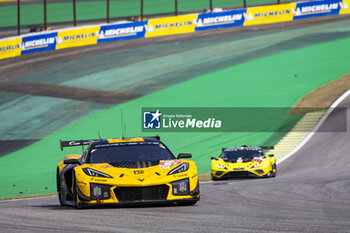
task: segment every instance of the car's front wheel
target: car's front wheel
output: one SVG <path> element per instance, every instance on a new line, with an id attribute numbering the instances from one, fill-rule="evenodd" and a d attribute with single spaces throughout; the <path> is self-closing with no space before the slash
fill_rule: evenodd
<path id="1" fill-rule="evenodd" d="M 75 207 L 80 209 L 81 207 L 82 209 L 82 205 L 79 203 L 78 188 L 77 183 L 74 171 L 73 173 L 73 181 L 72 181 L 73 186 L 72 190 L 73 188 L 73 198 L 75 206 Z"/>
<path id="2" fill-rule="evenodd" d="M 277 167 L 276 163 L 272 165 L 272 170 L 271 177 L 276 177 L 277 171 Z"/>
<path id="3" fill-rule="evenodd" d="M 57 190 L 59 202 L 61 206 L 66 206 L 68 205 L 64 204 L 64 198 L 61 188 L 61 181 L 58 169 L 57 171 L 56 179 L 57 181 Z"/>

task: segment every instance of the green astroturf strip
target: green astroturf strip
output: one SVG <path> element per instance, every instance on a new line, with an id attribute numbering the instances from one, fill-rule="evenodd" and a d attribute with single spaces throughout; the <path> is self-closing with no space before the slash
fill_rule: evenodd
<path id="1" fill-rule="evenodd" d="M 102 19 L 106 17 L 106 1 L 77 1 L 77 20 L 85 20 Z M 73 22 L 73 6 L 72 2 L 63 2 L 61 3 L 48 3 L 47 8 L 47 19 L 49 24 L 52 23 Z M 140 0 L 130 0 L 126 1 L 114 0 L 110 0 L 110 17 L 119 17 L 136 16 L 140 15 Z M 26 25 L 43 24 L 43 4 L 31 4 L 23 2 L 21 6 L 21 24 Z M 144 0 L 144 14 L 149 15 L 167 13 L 173 13 L 175 10 L 175 5 L 173 0 Z M 17 26 L 17 6 L 0 6 L 0 27 Z M 178 0 L 178 9 L 180 12 L 195 11 L 200 11 L 209 8 L 209 0 Z M 243 1 L 238 0 L 234 1 L 226 0 L 213 0 L 213 7 L 243 7 Z M 275 3 L 278 1 L 270 0 L 247 0 L 247 5 L 254 5 L 271 3 Z"/>
<path id="2" fill-rule="evenodd" d="M 0 158 L 0 198 L 22 195 L 49 193 L 55 192 L 55 175 L 57 163 L 68 153 L 81 153 L 81 148 L 69 148 L 62 152 L 59 149 L 58 139 L 71 139 L 96 138 L 98 129 L 103 137 L 121 137 L 120 120 L 120 109 L 124 110 L 124 118 L 127 125 L 127 136 L 148 136 L 141 133 L 141 108 L 154 106 L 163 107 L 291 107 L 302 97 L 314 89 L 335 79 L 349 72 L 350 68 L 348 64 L 348 52 L 350 48 L 350 38 L 347 38 L 282 53 L 230 67 L 204 75 L 153 93 L 94 115 L 88 116 L 84 119 L 65 128 L 24 149 Z M 210 171 L 210 157 L 218 155 L 222 147 L 245 144 L 251 145 L 272 144 L 277 142 L 284 134 L 262 132 L 260 133 L 161 133 L 161 138 L 175 154 L 182 152 L 192 153 L 200 173 L 206 173 Z M 300 116 L 295 118 L 293 122 L 288 123 L 290 128 Z"/>

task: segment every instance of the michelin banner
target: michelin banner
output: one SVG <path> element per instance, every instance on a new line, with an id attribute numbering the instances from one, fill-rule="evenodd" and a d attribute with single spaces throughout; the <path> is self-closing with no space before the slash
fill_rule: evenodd
<path id="1" fill-rule="evenodd" d="M 186 15 L 153 19 L 146 21 L 141 21 L 112 24 L 97 26 L 70 28 L 57 31 L 31 34 L 0 40 L 0 59 L 8 58 L 36 52 L 53 50 L 90 45 L 98 43 L 132 39 L 171 35 L 191 32 L 230 27 L 266 24 L 291 21 L 313 17 L 317 17 L 342 14 L 350 14 L 350 0 L 318 0 L 257 7 L 219 12 Z"/>
<path id="2" fill-rule="evenodd" d="M 161 36 L 177 34 L 194 32 L 195 30 L 195 26 L 197 19 L 198 14 L 192 14 L 190 15 L 178 16 L 155 19 L 152 19 L 148 20 L 145 37 L 150 37 Z"/>
<path id="3" fill-rule="evenodd" d="M 240 9 L 236 10 L 228 11 L 212 13 L 199 14 L 197 19 L 196 24 L 195 30 L 198 31 L 221 28 L 240 26 L 243 26 L 244 20 L 244 14 L 246 14 L 247 9 Z"/>
<path id="4" fill-rule="evenodd" d="M 245 19 L 244 26 L 252 25 L 265 24 L 282 22 L 291 21 L 293 20 L 293 10 L 295 9 L 296 3 L 291 3 L 287 4 L 275 5 L 269 6 L 257 7 L 249 8 L 247 9 L 247 13 L 245 15 Z"/>
<path id="5" fill-rule="evenodd" d="M 27 54 L 37 52 L 52 50 L 56 50 L 56 46 L 57 32 L 51 32 L 53 33 L 49 33 L 37 35 L 26 36 L 22 38 L 21 48 L 22 52 L 21 54 Z"/>
<path id="6" fill-rule="evenodd" d="M 94 27 L 89 27 L 76 29 L 61 31 L 58 32 L 56 45 L 56 49 L 62 49 L 71 47 L 75 47 L 89 45 L 96 44 L 97 42 L 98 34 L 100 29 L 99 25 Z"/>
<path id="7" fill-rule="evenodd" d="M 110 42 L 120 40 L 126 40 L 131 39 L 144 38 L 147 25 L 147 21 L 142 21 L 140 22 L 135 22 L 125 23 L 119 24 L 105 25 L 100 26 L 100 29 L 98 34 L 98 38 L 97 42 L 99 43 L 106 42 Z"/>
<path id="8" fill-rule="evenodd" d="M 13 57 L 20 56 L 21 54 L 21 44 L 22 38 L 13 38 L 15 39 L 1 40 L 0 43 L 0 59 L 8 58 Z"/>
<path id="9" fill-rule="evenodd" d="M 339 14 L 340 6 L 339 1 L 337 0 L 329 0 L 327 1 L 321 1 L 303 2 L 297 3 L 296 7 L 294 11 L 294 20 L 307 18 L 324 16 L 329 15 L 335 15 Z"/>
<path id="10" fill-rule="evenodd" d="M 350 0 L 343 0 L 341 4 L 339 1 L 340 7 L 341 8 L 339 14 L 350 14 L 350 9 L 349 4 L 350 6 Z"/>

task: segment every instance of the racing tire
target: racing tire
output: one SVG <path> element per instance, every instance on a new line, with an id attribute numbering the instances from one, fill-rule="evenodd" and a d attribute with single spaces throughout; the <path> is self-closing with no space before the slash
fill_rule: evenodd
<path id="1" fill-rule="evenodd" d="M 61 206 L 66 206 L 68 205 L 64 204 L 62 193 L 60 188 L 59 187 L 58 196 L 59 202 Z"/>
<path id="2" fill-rule="evenodd" d="M 272 165 L 272 168 L 271 177 L 276 177 L 277 173 L 277 167 L 276 163 Z M 275 170 L 273 173 L 273 168 Z"/>
<path id="3" fill-rule="evenodd" d="M 64 198 L 62 194 L 62 193 L 60 186 L 61 182 L 58 171 L 57 173 L 57 190 L 59 202 L 61 206 L 66 206 L 68 205 L 64 203 Z"/>
<path id="4" fill-rule="evenodd" d="M 83 207 L 81 206 L 83 205 L 79 204 L 78 199 L 79 201 L 78 193 L 78 189 L 77 182 L 75 177 L 75 173 L 73 173 L 73 196 L 74 204 L 76 208 L 80 209 Z"/>

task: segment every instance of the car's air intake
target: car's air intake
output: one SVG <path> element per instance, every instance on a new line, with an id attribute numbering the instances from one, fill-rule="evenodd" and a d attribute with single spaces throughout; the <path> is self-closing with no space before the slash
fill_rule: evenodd
<path id="1" fill-rule="evenodd" d="M 117 198 L 119 202 L 143 201 L 166 200 L 168 194 L 169 188 L 167 185 L 156 185 L 158 186 L 140 187 L 117 187 L 114 191 Z"/>
<path id="2" fill-rule="evenodd" d="M 140 161 L 136 162 L 122 162 L 108 163 L 111 165 L 115 167 L 126 168 L 145 168 L 158 165 L 159 163 L 159 161 Z"/>

